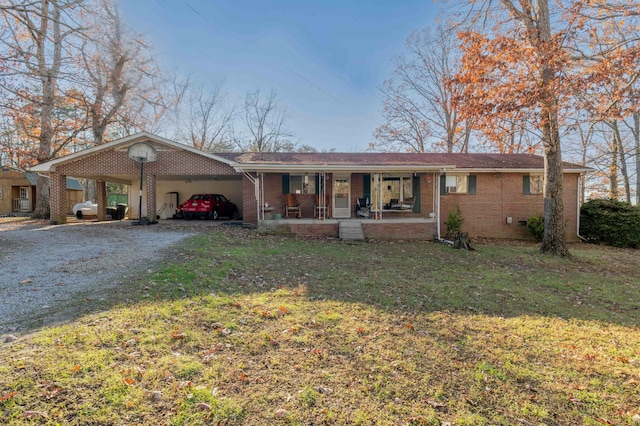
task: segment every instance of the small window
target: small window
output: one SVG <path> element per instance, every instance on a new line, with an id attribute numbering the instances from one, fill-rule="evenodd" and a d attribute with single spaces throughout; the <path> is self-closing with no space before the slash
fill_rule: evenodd
<path id="1" fill-rule="evenodd" d="M 544 185 L 544 180 L 543 175 L 530 175 L 530 193 L 533 194 L 541 194 L 543 193 Z"/>
<path id="2" fill-rule="evenodd" d="M 525 227 L 527 226 L 527 221 L 525 220 L 520 220 L 517 222 L 518 226 Z"/>
<path id="3" fill-rule="evenodd" d="M 28 187 L 20 187 L 19 192 L 19 198 L 22 199 L 28 199 Z"/>
<path id="4" fill-rule="evenodd" d="M 310 174 L 300 175 L 290 174 L 290 179 L 289 192 L 299 194 L 316 194 L 316 174 Z"/>
<path id="5" fill-rule="evenodd" d="M 467 180 L 467 175 L 446 175 L 446 193 L 467 193 L 467 187 L 468 189 Z"/>

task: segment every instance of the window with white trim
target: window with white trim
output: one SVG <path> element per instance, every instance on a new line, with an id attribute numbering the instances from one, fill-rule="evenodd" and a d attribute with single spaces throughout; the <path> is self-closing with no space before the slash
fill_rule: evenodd
<path id="1" fill-rule="evenodd" d="M 468 175 L 445 175 L 445 185 L 446 193 L 461 193 L 463 194 L 468 192 Z"/>
<path id="2" fill-rule="evenodd" d="M 301 194 L 316 194 L 316 174 L 302 174 L 298 175 L 294 174 L 289 174 L 289 189 L 290 193 Z"/>
<path id="3" fill-rule="evenodd" d="M 20 187 L 19 192 L 19 198 L 22 199 L 27 199 L 29 198 L 28 193 L 28 187 Z"/>

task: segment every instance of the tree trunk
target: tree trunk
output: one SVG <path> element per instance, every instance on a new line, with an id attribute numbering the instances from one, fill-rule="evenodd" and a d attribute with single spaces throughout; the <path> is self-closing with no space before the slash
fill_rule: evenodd
<path id="1" fill-rule="evenodd" d="M 565 234 L 563 192 L 563 170 L 559 126 L 557 97 L 554 90 L 556 75 L 556 71 L 550 66 L 552 52 L 550 52 L 551 34 L 550 16 L 547 0 L 538 2 L 538 38 L 535 44 L 538 49 L 541 60 L 541 82 L 544 93 L 541 105 L 545 169 L 544 174 L 545 180 L 544 211 L 545 226 L 541 252 L 564 256 L 570 255 L 566 247 Z"/>

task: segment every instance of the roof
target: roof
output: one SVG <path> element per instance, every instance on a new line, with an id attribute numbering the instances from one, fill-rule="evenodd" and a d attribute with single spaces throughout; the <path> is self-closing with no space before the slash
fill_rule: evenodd
<path id="1" fill-rule="evenodd" d="M 84 189 L 80 182 L 76 179 L 71 177 L 66 177 L 66 188 L 70 190 L 76 190 L 83 191 Z M 29 185 L 33 186 L 37 185 L 37 174 L 32 172 L 24 172 L 25 176 L 29 183 Z"/>
<path id="2" fill-rule="evenodd" d="M 255 170 L 295 169 L 350 170 L 362 169 L 375 170 L 398 169 L 421 171 L 428 170 L 458 169 L 480 171 L 492 171 L 496 170 L 513 171 L 523 171 L 544 170 L 544 160 L 541 156 L 530 154 L 460 153 L 303 153 L 287 153 L 257 152 L 255 153 L 226 153 L 218 155 L 236 163 L 235 168 L 242 171 Z M 563 162 L 565 172 L 583 172 L 590 169 L 580 165 Z"/>
<path id="3" fill-rule="evenodd" d="M 345 172 L 381 173 L 386 172 L 440 172 L 454 169 L 469 172 L 507 171 L 512 172 L 541 172 L 544 168 L 544 157 L 530 154 L 460 153 L 338 153 L 256 152 L 238 153 L 208 153 L 180 143 L 145 132 L 136 134 L 68 155 L 33 167 L 31 171 L 45 173 L 55 171 L 56 166 L 104 151 L 113 150 L 125 150 L 136 142 L 147 142 L 153 145 L 156 149 L 168 151 L 183 150 L 232 166 L 238 172 Z M 582 173 L 592 169 L 571 163 L 563 163 L 565 173 Z"/>

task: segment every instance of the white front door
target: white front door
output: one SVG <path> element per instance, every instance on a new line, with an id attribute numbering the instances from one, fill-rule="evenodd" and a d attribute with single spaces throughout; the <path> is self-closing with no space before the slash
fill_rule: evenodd
<path id="1" fill-rule="evenodd" d="M 332 217 L 337 218 L 347 218 L 351 217 L 350 188 L 350 176 L 334 176 L 333 181 L 333 213 Z"/>

